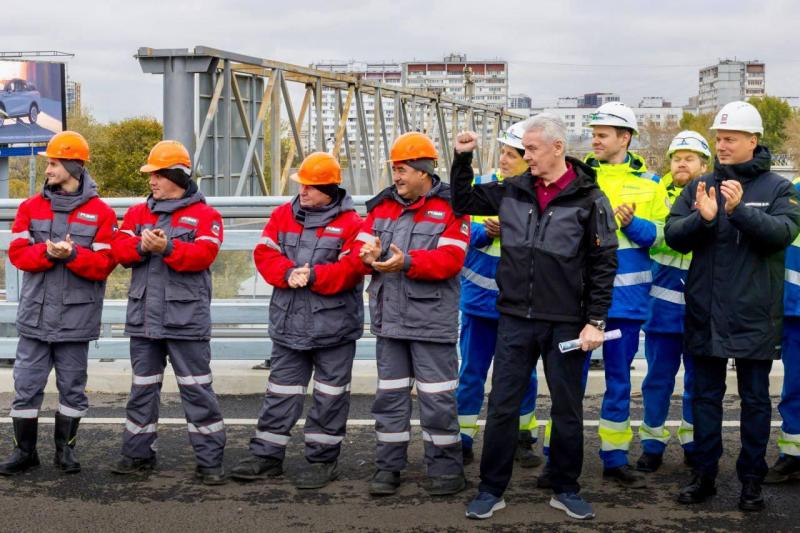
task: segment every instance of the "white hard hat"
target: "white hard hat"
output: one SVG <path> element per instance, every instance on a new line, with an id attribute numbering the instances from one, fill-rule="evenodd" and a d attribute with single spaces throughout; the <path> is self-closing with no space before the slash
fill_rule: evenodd
<path id="1" fill-rule="evenodd" d="M 698 132 L 690 130 L 684 130 L 676 135 L 671 142 L 667 153 L 667 157 L 671 157 L 676 151 L 685 150 L 695 152 L 709 158 L 711 157 L 710 147 L 706 139 Z"/>
<path id="2" fill-rule="evenodd" d="M 608 126 L 628 128 L 638 133 L 638 124 L 634 113 L 631 108 L 620 102 L 609 102 L 600 106 L 590 117 L 589 126 Z"/>
<path id="3" fill-rule="evenodd" d="M 761 115 L 753 105 L 743 101 L 735 101 L 727 104 L 718 112 L 710 129 L 713 130 L 725 130 L 740 131 L 757 134 L 763 134 L 763 124 Z"/>
<path id="4" fill-rule="evenodd" d="M 511 125 L 497 140 L 502 143 L 519 150 L 524 150 L 522 142 L 522 137 L 524 133 L 524 120 Z"/>

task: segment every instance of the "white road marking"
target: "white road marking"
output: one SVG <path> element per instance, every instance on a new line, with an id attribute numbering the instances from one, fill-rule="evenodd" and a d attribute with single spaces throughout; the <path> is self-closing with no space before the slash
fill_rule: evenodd
<path id="1" fill-rule="evenodd" d="M 81 421 L 81 425 L 124 425 L 126 418 L 83 417 Z M 253 426 L 257 425 L 257 419 L 230 418 L 223 420 L 227 426 Z M 375 423 L 373 419 L 349 419 L 347 425 L 351 427 L 371 427 Z M 158 420 L 158 425 L 187 425 L 187 420 L 179 418 L 162 418 Z M 740 428 L 740 422 L 735 420 L 722 421 L 722 426 L 728 428 Z M 584 427 L 598 427 L 599 420 L 584 420 Z M 670 420 L 665 422 L 665 426 L 672 427 L 680 427 L 681 420 Z M 40 417 L 38 422 L 46 424 L 54 424 L 54 417 Z M 9 417 L 0 417 L 0 424 L 11 424 L 13 420 Z M 631 420 L 631 426 L 637 427 L 642 425 L 643 420 Z M 415 427 L 420 426 L 420 419 L 411 419 L 411 425 Z M 771 427 L 781 427 L 781 421 L 771 421 Z M 548 420 L 538 420 L 539 427 L 544 427 Z M 301 426 L 305 425 L 305 419 L 300 419 L 296 425 Z M 485 427 L 485 421 L 481 420 L 477 425 Z"/>

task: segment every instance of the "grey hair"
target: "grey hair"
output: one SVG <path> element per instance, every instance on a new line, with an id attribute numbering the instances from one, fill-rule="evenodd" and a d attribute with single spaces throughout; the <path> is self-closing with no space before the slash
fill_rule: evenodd
<path id="1" fill-rule="evenodd" d="M 545 139 L 552 142 L 562 141 L 565 153 L 567 149 L 567 130 L 566 125 L 562 119 L 557 115 L 545 112 L 536 115 L 524 121 L 523 124 L 524 132 L 541 131 Z"/>

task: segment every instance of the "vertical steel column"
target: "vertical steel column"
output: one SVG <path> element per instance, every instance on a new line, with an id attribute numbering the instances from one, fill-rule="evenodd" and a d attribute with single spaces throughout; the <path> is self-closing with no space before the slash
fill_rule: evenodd
<path id="1" fill-rule="evenodd" d="M 322 80 L 318 79 L 315 84 L 314 100 L 317 126 L 317 143 L 316 145 L 317 151 L 327 151 L 326 147 L 323 116 L 322 113 Z"/>
<path id="2" fill-rule="evenodd" d="M 370 186 L 370 193 L 375 193 L 376 187 L 370 151 L 364 106 L 363 101 L 363 95 L 360 89 L 356 88 L 355 94 L 358 119 L 358 127 L 360 140 L 363 153 L 363 157 Z"/>
<path id="3" fill-rule="evenodd" d="M 223 192 L 226 196 L 230 196 L 233 192 L 232 179 L 232 141 L 231 137 L 232 133 L 232 74 L 230 60 L 225 60 L 223 70 L 223 92 L 218 115 L 221 120 L 221 125 L 223 133 L 223 140 L 220 160 L 223 179 Z"/>
<path id="4" fill-rule="evenodd" d="M 188 67 L 186 57 L 178 56 L 172 56 L 164 64 L 163 103 L 164 138 L 177 140 L 186 146 L 190 154 L 195 152 L 195 142 L 194 111 L 195 97 L 194 74 Z"/>
<path id="5" fill-rule="evenodd" d="M 282 71 L 276 70 L 272 74 L 278 77 L 275 83 L 271 96 L 270 121 L 270 183 L 265 183 L 268 194 L 275 191 L 278 178 L 281 171 L 281 127 L 280 114 L 281 92 L 277 83 L 284 84 L 284 80 Z"/>

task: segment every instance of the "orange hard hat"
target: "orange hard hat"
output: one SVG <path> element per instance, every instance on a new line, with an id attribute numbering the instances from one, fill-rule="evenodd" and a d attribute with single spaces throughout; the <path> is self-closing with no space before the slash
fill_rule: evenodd
<path id="1" fill-rule="evenodd" d="M 317 185 L 340 184 L 342 180 L 341 177 L 341 168 L 336 158 L 331 154 L 324 152 L 315 152 L 310 154 L 304 159 L 299 168 L 297 173 L 292 175 L 291 179 L 303 185 L 308 185 L 313 186 Z"/>
<path id="2" fill-rule="evenodd" d="M 79 133 L 72 131 L 63 131 L 53 136 L 48 143 L 45 151 L 38 154 L 41 156 L 56 159 L 80 160 L 86 162 L 90 161 L 89 156 L 89 145 L 85 138 Z"/>
<path id="3" fill-rule="evenodd" d="M 164 140 L 157 143 L 150 151 L 146 164 L 140 168 L 140 172 L 154 172 L 160 170 L 177 167 L 183 167 L 187 170 L 191 170 L 191 160 L 187 149 L 180 142 L 172 140 Z"/>
<path id="4" fill-rule="evenodd" d="M 409 132 L 399 136 L 394 142 L 391 149 L 389 162 L 399 162 L 420 159 L 438 159 L 438 153 L 433 142 L 430 137 L 422 133 L 416 132 Z"/>

